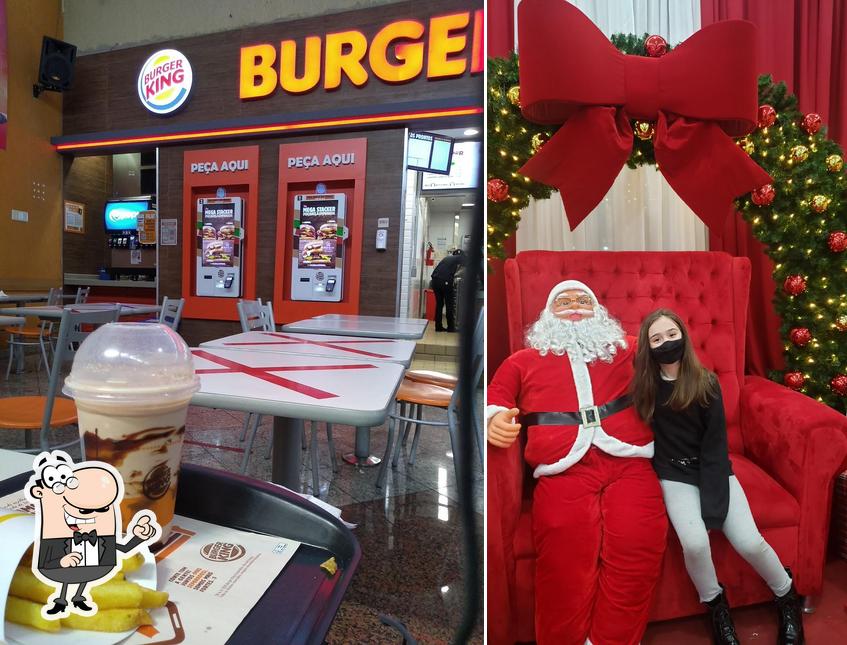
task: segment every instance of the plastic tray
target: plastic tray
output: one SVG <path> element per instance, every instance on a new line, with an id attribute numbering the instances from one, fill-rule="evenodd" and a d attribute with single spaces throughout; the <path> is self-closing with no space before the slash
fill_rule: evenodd
<path id="1" fill-rule="evenodd" d="M 337 519 L 299 496 L 269 483 L 196 465 L 182 464 L 175 513 L 198 520 L 237 529 L 284 537 L 302 542 L 295 555 L 238 627 L 227 643 L 231 645 L 268 643 L 319 644 L 323 642 L 361 558 L 361 549 L 353 533 Z M 23 489 L 31 472 L 0 481 L 0 497 Z M 338 572 L 331 578 L 318 566 L 333 555 L 338 565 Z"/>

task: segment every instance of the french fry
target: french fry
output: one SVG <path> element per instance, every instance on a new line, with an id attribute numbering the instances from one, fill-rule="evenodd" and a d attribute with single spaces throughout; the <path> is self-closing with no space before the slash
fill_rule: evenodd
<path id="1" fill-rule="evenodd" d="M 125 574 L 121 571 L 117 571 L 111 579 L 112 580 L 125 580 Z"/>
<path id="2" fill-rule="evenodd" d="M 142 593 L 141 608 L 153 608 L 162 607 L 167 604 L 169 597 L 168 592 L 151 590 L 142 586 Z"/>
<path id="3" fill-rule="evenodd" d="M 142 625 L 152 625 L 152 619 L 145 609 L 100 609 L 94 616 L 82 616 L 75 614 L 71 614 L 66 618 L 61 619 L 62 626 L 72 629 L 105 632 L 121 632 L 130 630 Z"/>
<path id="4" fill-rule="evenodd" d="M 99 610 L 137 608 L 141 607 L 143 592 L 141 587 L 134 583 L 126 581 L 119 581 L 111 580 L 106 583 L 92 588 L 91 593 L 92 599 L 97 605 Z"/>
<path id="5" fill-rule="evenodd" d="M 19 566 L 14 573 L 9 590 L 9 594 L 24 599 L 44 605 L 47 602 L 48 598 L 55 590 L 54 588 L 45 584 L 36 578 L 31 569 L 27 567 Z"/>
<path id="6" fill-rule="evenodd" d="M 123 559 L 120 570 L 125 574 L 133 573 L 143 565 L 144 561 L 143 554 L 137 553 L 129 558 Z"/>
<path id="7" fill-rule="evenodd" d="M 26 552 L 22 558 L 19 564 L 22 566 L 29 568 L 32 563 L 33 547 L 30 547 Z"/>
<path id="8" fill-rule="evenodd" d="M 13 623 L 32 627 L 43 631 L 52 632 L 57 632 L 61 629 L 60 620 L 46 620 L 41 615 L 41 611 L 42 603 L 37 603 L 24 599 L 9 595 L 7 599 L 5 613 L 5 619 Z"/>

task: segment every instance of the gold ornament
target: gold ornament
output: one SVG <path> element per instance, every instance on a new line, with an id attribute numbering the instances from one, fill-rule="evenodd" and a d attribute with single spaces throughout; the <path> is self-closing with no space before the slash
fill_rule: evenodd
<path id="1" fill-rule="evenodd" d="M 823 195 L 815 195 L 811 201 L 811 207 L 815 212 L 820 213 L 826 211 L 831 202 L 831 199 Z"/>
<path id="2" fill-rule="evenodd" d="M 516 85 L 510 88 L 507 92 L 507 97 L 510 103 L 519 108 L 521 107 L 520 98 L 520 87 Z"/>
<path id="3" fill-rule="evenodd" d="M 792 160 L 796 163 L 800 163 L 808 159 L 809 153 L 809 149 L 805 146 L 801 145 L 797 145 L 792 148 L 790 152 Z"/>
<path id="4" fill-rule="evenodd" d="M 549 138 L 546 134 L 542 133 L 538 133 L 532 136 L 531 143 L 532 153 L 535 154 L 546 143 Z"/>
<path id="5" fill-rule="evenodd" d="M 841 156 L 836 154 L 832 154 L 834 155 L 829 155 L 826 159 L 826 166 L 828 171 L 833 173 L 841 171 L 843 166 L 843 160 Z"/>
<path id="6" fill-rule="evenodd" d="M 843 314 L 837 317 L 835 323 L 836 327 L 838 331 L 843 332 L 847 331 L 847 315 Z"/>
<path id="7" fill-rule="evenodd" d="M 752 140 L 747 137 L 745 137 L 739 141 L 739 145 L 748 155 L 752 155 L 755 151 L 755 146 Z"/>
<path id="8" fill-rule="evenodd" d="M 634 125 L 634 132 L 637 137 L 642 140 L 651 140 L 655 132 L 655 128 L 653 123 L 641 121 L 636 121 Z"/>

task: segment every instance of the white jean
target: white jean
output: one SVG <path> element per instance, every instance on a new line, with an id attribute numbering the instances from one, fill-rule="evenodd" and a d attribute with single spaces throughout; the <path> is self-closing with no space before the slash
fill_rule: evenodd
<path id="1" fill-rule="evenodd" d="M 697 486 L 669 480 L 660 480 L 668 516 L 682 546 L 686 569 L 699 594 L 701 603 L 712 600 L 721 593 L 712 558 L 708 532 L 701 517 L 700 492 Z M 764 539 L 755 525 L 746 496 L 736 477 L 732 475 L 729 479 L 729 506 L 727 515 L 721 530 L 738 554 L 756 570 L 776 596 L 783 596 L 790 590 L 792 582 L 773 549 Z"/>

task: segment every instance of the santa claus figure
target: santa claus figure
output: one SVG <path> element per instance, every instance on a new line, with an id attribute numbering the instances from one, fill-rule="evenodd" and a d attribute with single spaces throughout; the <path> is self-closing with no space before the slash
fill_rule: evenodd
<path id="1" fill-rule="evenodd" d="M 627 335 L 584 283 L 567 280 L 555 286 L 548 296 L 546 307 L 527 334 L 527 348 L 512 355 L 499 367 L 488 389 L 487 440 L 494 446 L 507 449 L 517 438 L 522 426 L 528 434 L 524 456 L 536 479 L 532 511 L 533 538 L 536 553 L 535 606 L 535 631 L 538 644 L 575 645 L 637 645 L 645 630 L 652 593 L 657 580 L 666 543 L 667 520 L 658 481 L 649 459 L 653 456 L 652 432 L 637 416 L 627 394 L 632 377 L 635 338 Z"/>

